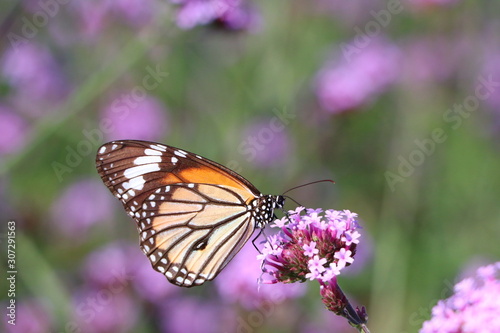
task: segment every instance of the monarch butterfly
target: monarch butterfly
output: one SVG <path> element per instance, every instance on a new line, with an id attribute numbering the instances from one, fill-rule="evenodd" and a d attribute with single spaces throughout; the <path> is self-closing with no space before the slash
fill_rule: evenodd
<path id="1" fill-rule="evenodd" d="M 247 180 L 235 172 L 217 163 L 192 153 L 173 147 L 152 142 L 131 140 L 122 140 L 106 143 L 99 148 L 96 158 L 96 167 L 105 185 L 122 203 L 130 216 L 135 219 L 140 236 L 140 245 L 142 250 L 150 260 L 154 269 L 163 274 L 173 284 L 184 287 L 197 286 L 215 278 L 218 274 L 240 250 L 251 236 L 256 228 L 262 228 L 273 219 L 274 209 L 284 207 L 284 196 L 264 195 Z"/>

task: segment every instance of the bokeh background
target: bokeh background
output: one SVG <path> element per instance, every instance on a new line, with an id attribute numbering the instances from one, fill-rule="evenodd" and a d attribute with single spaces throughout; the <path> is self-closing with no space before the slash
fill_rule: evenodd
<path id="1" fill-rule="evenodd" d="M 6 324 L 9 287 L 1 273 L 2 329 L 17 332 L 354 332 L 345 322 L 322 309 L 317 282 L 291 286 L 255 286 L 259 268 L 254 247 L 245 248 L 215 281 L 194 289 L 178 289 L 152 270 L 139 249 L 135 226 L 99 179 L 94 164 L 96 149 L 105 141 L 116 139 L 144 139 L 167 143 L 218 161 L 244 175 L 264 193 L 279 194 L 296 185 L 322 179 L 334 179 L 336 184 L 320 183 L 288 193 L 304 206 L 357 211 L 364 232 L 355 261 L 338 282 L 354 304 L 367 306 L 371 332 L 417 332 L 438 299 L 451 295 L 451 286 L 477 266 L 499 260 L 500 199 L 500 3 L 496 1 L 450 0 L 312 0 L 308 1 L 218 0 L 103 0 L 28 0 L 0 2 L 0 206 L 2 268 L 7 264 L 8 221 L 16 221 L 16 327 Z"/>

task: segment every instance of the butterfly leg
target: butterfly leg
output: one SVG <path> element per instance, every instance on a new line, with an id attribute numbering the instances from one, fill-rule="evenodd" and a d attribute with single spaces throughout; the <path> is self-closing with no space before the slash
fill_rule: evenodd
<path id="1" fill-rule="evenodd" d="M 259 232 L 256 236 L 252 241 L 252 243 L 254 247 L 259 253 L 260 254 L 262 254 L 259 248 L 256 246 L 255 241 L 259 238 L 261 234 L 264 234 L 265 237 L 264 230 L 263 228 L 260 228 Z M 266 238 L 267 240 L 267 237 Z"/>

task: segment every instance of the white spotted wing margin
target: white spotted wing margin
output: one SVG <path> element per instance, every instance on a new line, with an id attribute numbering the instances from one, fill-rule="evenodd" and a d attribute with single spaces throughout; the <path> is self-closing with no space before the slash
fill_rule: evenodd
<path id="1" fill-rule="evenodd" d="M 264 196 L 249 182 L 239 175 L 219 164 L 191 153 L 173 147 L 145 141 L 125 140 L 109 142 L 100 147 L 96 159 L 97 170 L 106 186 L 123 204 L 128 214 L 136 220 L 142 249 L 152 263 L 154 269 L 166 276 L 169 281 L 179 286 L 188 287 L 196 286 L 214 278 L 239 251 L 251 236 L 255 228 L 256 208 Z"/>

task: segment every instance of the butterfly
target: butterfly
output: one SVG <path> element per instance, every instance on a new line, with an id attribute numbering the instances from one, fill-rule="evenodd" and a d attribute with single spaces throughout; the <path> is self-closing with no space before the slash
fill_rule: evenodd
<path id="1" fill-rule="evenodd" d="M 251 183 L 240 175 L 222 165 L 200 156 L 174 147 L 152 142 L 131 140 L 121 140 L 107 143 L 99 147 L 96 159 L 97 170 L 105 185 L 123 204 L 127 213 L 136 221 L 140 239 L 140 246 L 155 270 L 163 274 L 173 284 L 184 287 L 197 286 L 215 278 L 250 238 L 256 228 L 263 228 L 275 218 L 274 210 L 284 206 L 284 196 L 264 195 Z"/>

